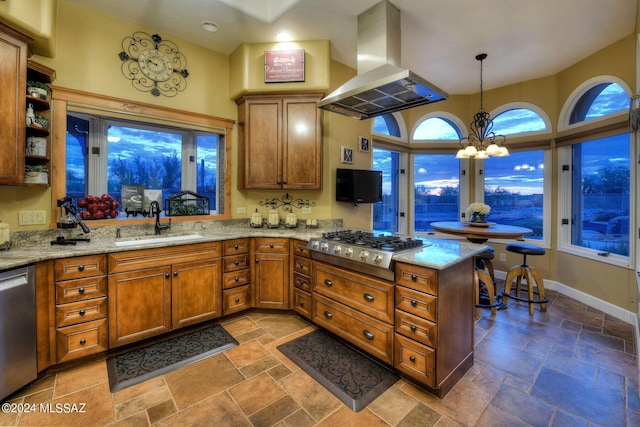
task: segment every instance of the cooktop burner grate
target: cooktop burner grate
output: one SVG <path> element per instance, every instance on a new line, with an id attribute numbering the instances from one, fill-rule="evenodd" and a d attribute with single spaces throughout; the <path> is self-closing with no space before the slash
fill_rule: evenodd
<path id="1" fill-rule="evenodd" d="M 393 252 L 397 252 L 410 249 L 422 247 L 425 243 L 421 240 L 408 237 L 404 237 L 381 234 L 376 236 L 373 232 L 345 230 L 336 231 L 323 233 L 323 239 L 363 247 Z"/>

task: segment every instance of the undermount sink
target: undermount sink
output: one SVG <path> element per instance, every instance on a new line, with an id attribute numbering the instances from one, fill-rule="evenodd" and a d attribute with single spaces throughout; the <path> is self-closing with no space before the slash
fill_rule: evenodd
<path id="1" fill-rule="evenodd" d="M 140 245 L 155 244 L 176 242 L 196 240 L 204 239 L 204 236 L 197 234 L 187 234 L 189 235 L 165 236 L 140 236 L 123 240 L 116 241 L 115 244 L 117 246 L 135 246 Z"/>

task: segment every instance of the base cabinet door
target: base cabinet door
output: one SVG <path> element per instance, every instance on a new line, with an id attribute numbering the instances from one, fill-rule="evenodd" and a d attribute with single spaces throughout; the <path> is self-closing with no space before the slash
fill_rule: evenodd
<path id="1" fill-rule="evenodd" d="M 109 305 L 109 340 L 110 348 L 134 342 L 166 332 L 171 331 L 171 267 L 162 267 L 109 275 L 108 283 Z"/>
<path id="2" fill-rule="evenodd" d="M 289 308 L 289 254 L 283 254 L 265 253 L 265 254 L 255 254 L 254 277 L 255 303 L 255 307 L 285 309 Z"/>
<path id="3" fill-rule="evenodd" d="M 174 329 L 212 319 L 222 315 L 221 266 L 221 258 L 214 260 L 172 265 L 172 325 Z"/>

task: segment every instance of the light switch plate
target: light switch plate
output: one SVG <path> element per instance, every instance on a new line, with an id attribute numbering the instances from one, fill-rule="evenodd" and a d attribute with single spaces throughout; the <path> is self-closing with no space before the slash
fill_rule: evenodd
<path id="1" fill-rule="evenodd" d="M 302 214 L 311 214 L 312 212 L 311 207 L 303 207 L 302 210 Z"/>
<path id="2" fill-rule="evenodd" d="M 237 209 L 237 213 L 240 214 L 246 214 L 247 212 L 246 207 L 238 207 Z"/>

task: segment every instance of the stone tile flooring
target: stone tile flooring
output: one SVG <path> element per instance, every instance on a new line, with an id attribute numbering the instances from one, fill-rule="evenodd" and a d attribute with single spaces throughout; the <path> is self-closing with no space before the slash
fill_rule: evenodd
<path id="1" fill-rule="evenodd" d="M 315 328 L 294 315 L 254 313 L 223 322 L 224 327 L 241 343 L 238 347 L 113 394 L 109 390 L 105 360 L 49 375 L 10 399 L 15 403 L 52 403 L 51 408 L 61 408 L 61 412 L 0 413 L 0 425 L 15 426 L 274 426 L 464 426 L 640 426 L 640 412 L 634 331 L 631 326 L 560 294 L 549 291 L 550 302 L 547 313 L 540 313 L 537 307 L 533 316 L 529 316 L 527 306 L 509 301 L 509 308 L 492 317 L 489 310 L 481 310 L 482 317 L 476 322 L 475 364 L 443 400 L 438 399 L 403 378 L 359 413 L 352 411 L 276 350 L 278 346 Z M 82 413 L 75 412 L 73 404 L 85 404 Z"/>

